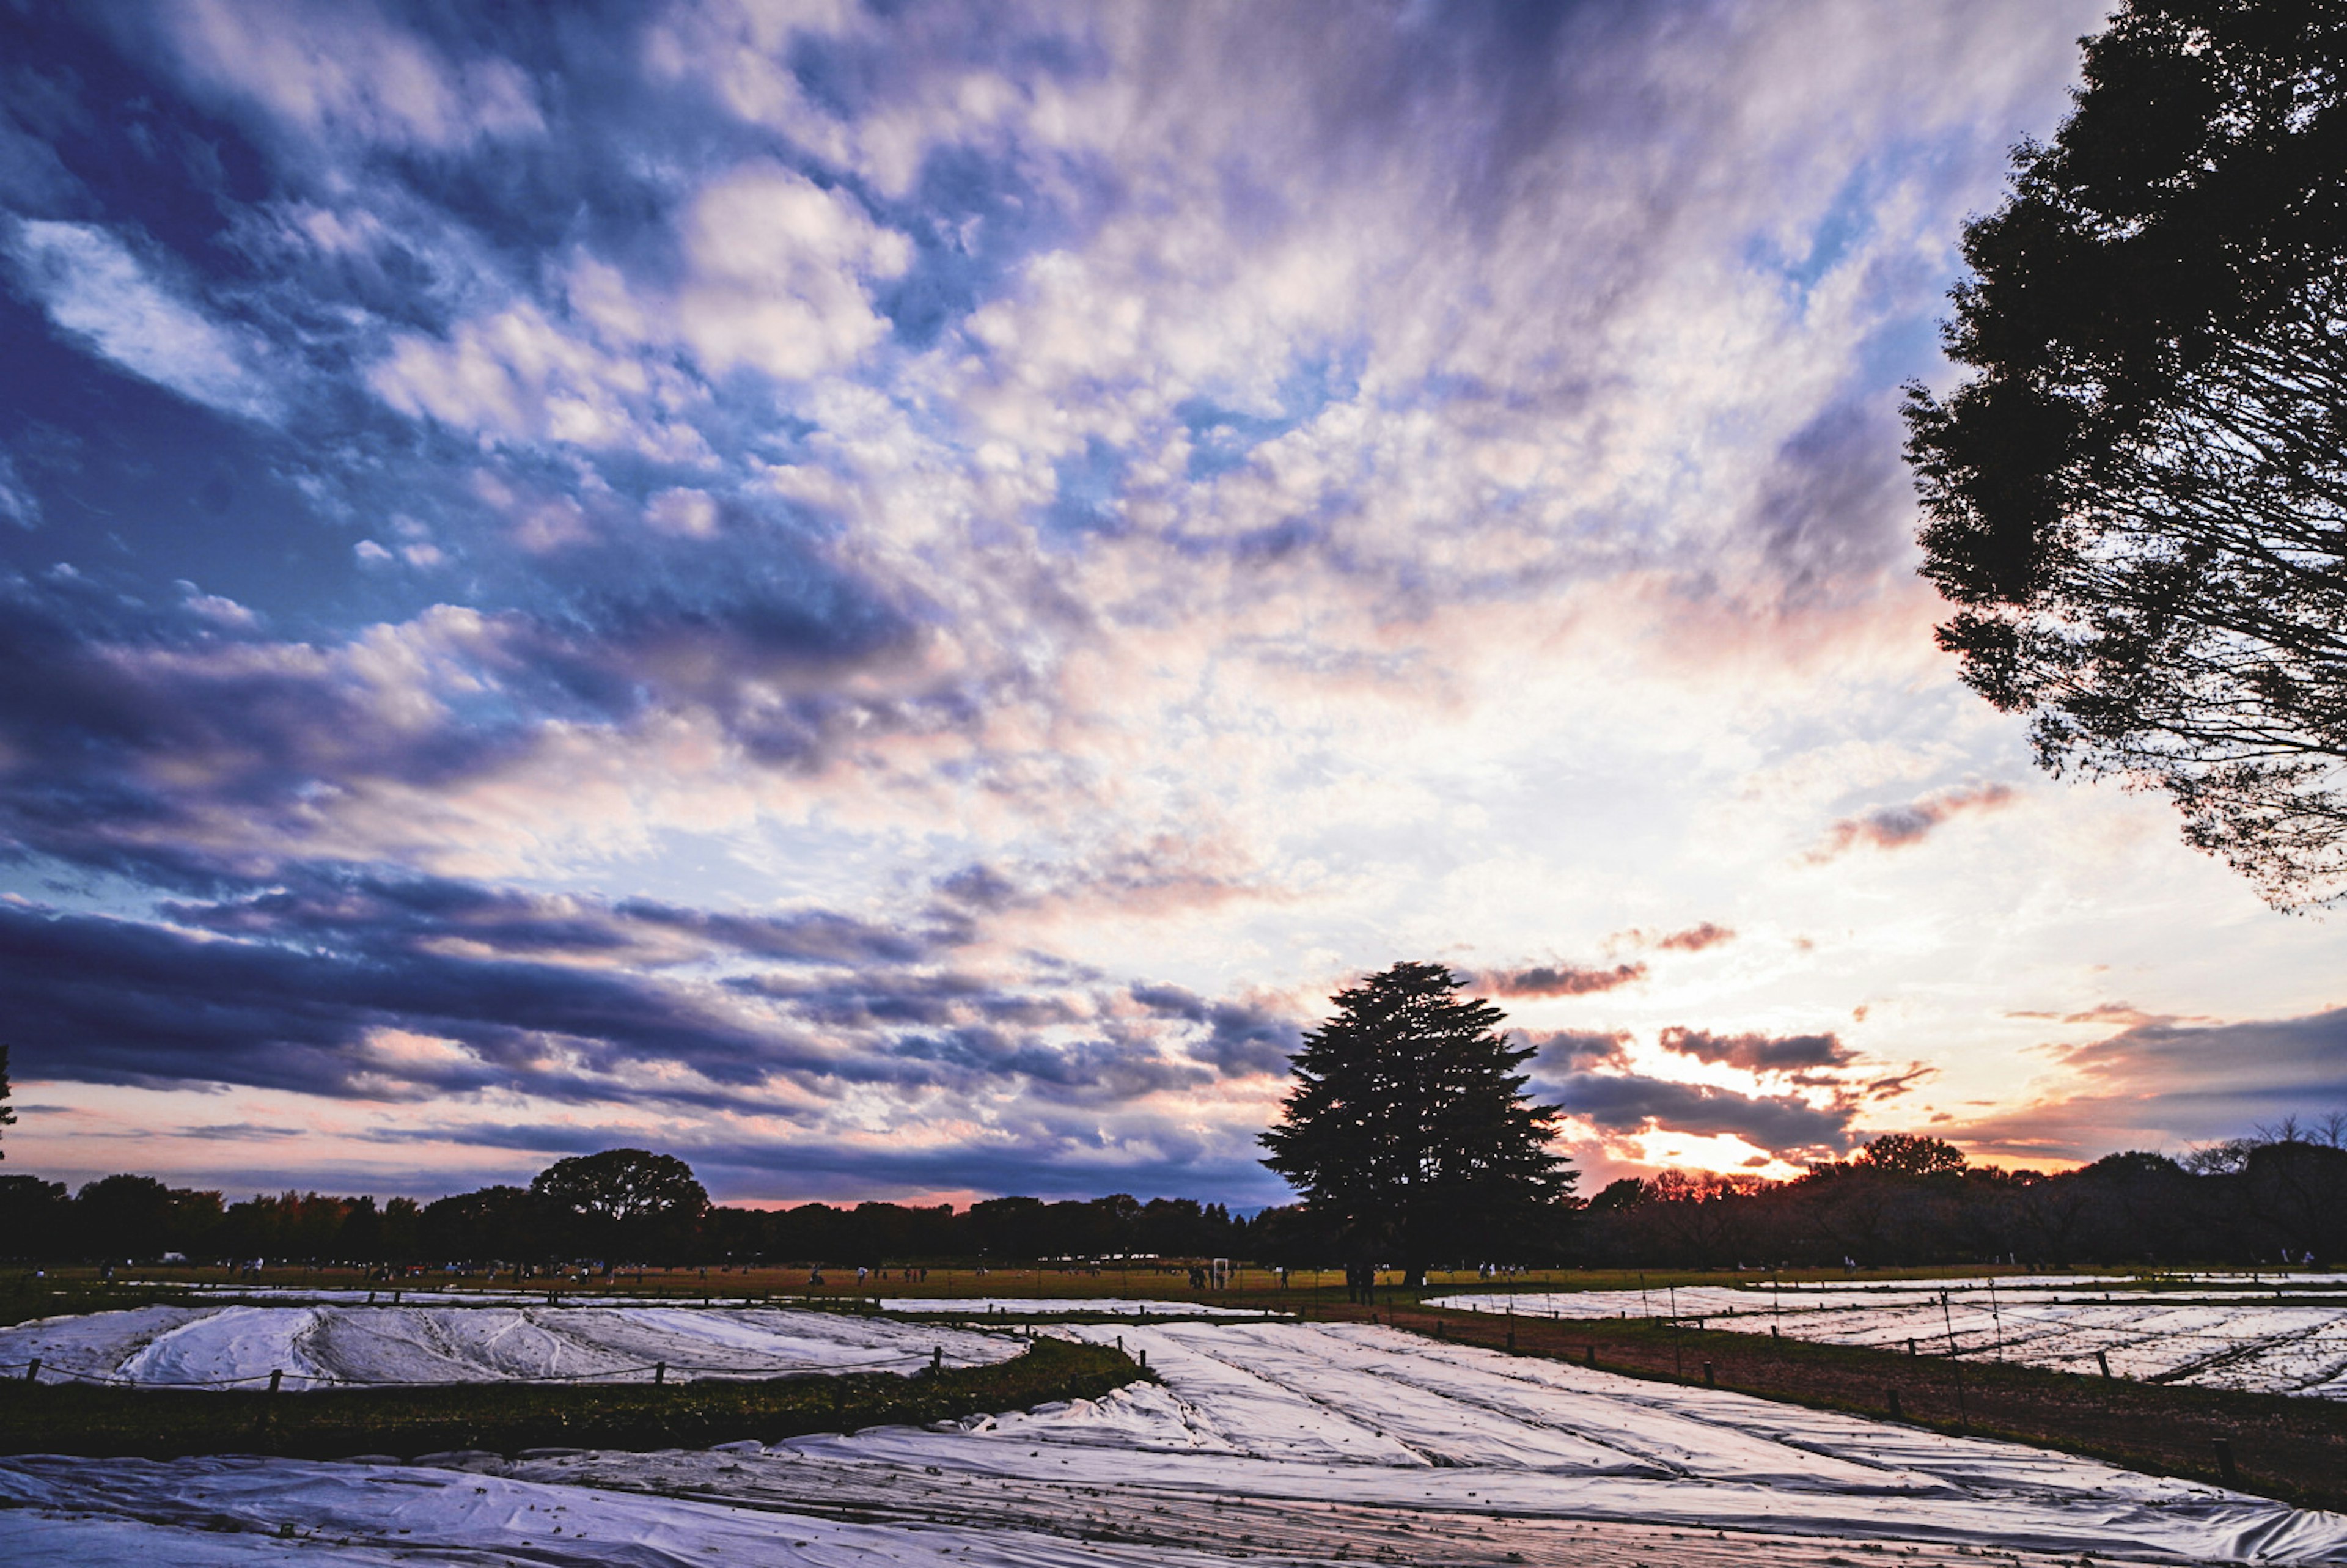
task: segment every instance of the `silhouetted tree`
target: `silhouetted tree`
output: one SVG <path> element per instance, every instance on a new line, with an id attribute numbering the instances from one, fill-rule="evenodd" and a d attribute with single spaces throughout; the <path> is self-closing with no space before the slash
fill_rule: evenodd
<path id="1" fill-rule="evenodd" d="M 497 1185 L 437 1199 L 423 1208 L 418 1226 L 420 1254 L 439 1259 L 536 1263 L 556 1255 L 563 1239 L 556 1235 L 548 1208 L 528 1190 L 508 1185 Z"/>
<path id="2" fill-rule="evenodd" d="M 1969 1162 L 1963 1153 L 1943 1140 L 1926 1136 L 1897 1132 L 1882 1134 L 1861 1147 L 1853 1163 L 1888 1174 L 1917 1177 L 1959 1173 L 1965 1170 Z"/>
<path id="3" fill-rule="evenodd" d="M 1944 401 L 1909 387 L 1909 450 L 1926 515 L 1923 571 L 1959 609 L 1937 631 L 1970 684 L 2002 710 L 2031 713 L 2040 764 L 2161 787 L 2183 811 L 2187 841 L 2220 855 L 2284 907 L 2347 897 L 2347 15 L 2334 4 L 2131 0 L 2086 47 L 2083 87 L 2053 142 L 2021 147 L 2010 198 L 1963 234 L 1972 278 L 1956 289 L 1946 352 L 1976 373 Z"/>
<path id="4" fill-rule="evenodd" d="M 1453 995 L 1464 984 L 1441 965 L 1402 962 L 1335 996 L 1336 1014 L 1304 1038 L 1280 1123 L 1263 1135 L 1266 1165 L 1299 1189 L 1308 1208 L 1328 1224 L 1355 1267 L 1391 1258 L 1415 1286 L 1436 1258 L 1515 1257 L 1547 1249 L 1568 1206 L 1575 1173 L 1547 1148 L 1560 1109 L 1529 1102 L 1517 1068 L 1534 1052 L 1511 1044 L 1497 1032 L 1505 1017 L 1491 1003 Z"/>
<path id="5" fill-rule="evenodd" d="M 85 1256 L 150 1260 L 166 1250 L 189 1251 L 201 1246 L 221 1217 L 220 1194 L 172 1188 L 154 1177 L 125 1173 L 96 1180 L 82 1186 L 74 1203 L 74 1251 Z"/>
<path id="6" fill-rule="evenodd" d="M 46 1182 L 31 1175 L 0 1175 L 0 1255 L 28 1260 L 66 1255 L 74 1250 L 67 1242 L 73 1205 L 63 1183 Z"/>
<path id="7" fill-rule="evenodd" d="M 637 1149 L 616 1149 L 559 1160 L 534 1177 L 529 1192 L 551 1213 L 569 1221 L 575 1243 L 610 1256 L 624 1252 L 639 1256 L 679 1250 L 697 1227 L 709 1205 L 708 1194 L 682 1159 Z"/>

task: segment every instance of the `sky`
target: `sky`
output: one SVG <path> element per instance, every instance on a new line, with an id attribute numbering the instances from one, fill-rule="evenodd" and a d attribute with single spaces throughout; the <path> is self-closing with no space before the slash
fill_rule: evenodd
<path id="1" fill-rule="evenodd" d="M 2058 124 L 2097 5 L 2041 0 L 1143 5 L 739 0 L 542 7 L 292 0 L 0 1 L 0 1009 L 17 1081 L 5 1171 L 77 1183 L 124 1169 L 197 1186 L 440 1194 L 612 1145 L 674 1152 L 730 1202 L 1165 1194 L 1256 1205 L 1286 1191 L 1257 1162 L 1296 1044 L 1341 987 L 1399 959 L 1442 961 L 1505 1009 L 1583 1184 L 1676 1165 L 1783 1176 L 1894 1129 L 1948 1137 L 1980 1160 L 2053 1169 L 2125 1147 L 2169 1151 L 2347 1103 L 2347 924 L 2270 911 L 2148 795 L 2049 777 L 1933 645 L 1898 412 L 1902 382 L 1952 384 L 1937 346 L 1963 220 L 1998 203 L 2013 145 Z"/>

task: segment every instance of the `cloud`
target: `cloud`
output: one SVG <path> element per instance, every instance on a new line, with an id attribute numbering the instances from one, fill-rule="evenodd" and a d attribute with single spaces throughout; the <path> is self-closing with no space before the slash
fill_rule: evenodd
<path id="1" fill-rule="evenodd" d="M 521 442 L 548 442 L 634 453 L 663 462 L 700 464 L 709 454 L 699 435 L 682 420 L 707 396 L 702 386 L 657 357 L 600 344 L 525 300 L 497 313 L 459 322 L 445 342 L 415 333 L 400 336 L 369 374 L 370 386 L 389 406 L 414 416 L 433 418 L 452 427 Z"/>
<path id="2" fill-rule="evenodd" d="M 1927 374 L 1956 222 L 1991 200 L 2014 138 L 2050 123 L 2096 0 L 1974 0 L 1895 15 L 1837 0 L 1367 13 L 1340 29 L 1313 9 L 679 5 L 644 19 L 441 5 L 170 0 L 82 29 L 36 29 L 4 112 L 0 182 L 51 229 L 7 228 L 11 274 L 49 315 L 6 432 L 41 530 L 1 525 L 0 840 L 15 886 L 136 918 L 42 926 L 55 973 L 10 973 L 55 1045 L 92 1039 L 91 1071 L 399 1102 L 406 1127 L 499 1125 L 537 1145 L 609 1127 L 735 1153 L 744 1172 L 1005 1187 L 1195 1169 L 1243 1186 L 1304 998 L 1386 950 L 1516 954 L 1492 995 L 1635 1000 L 1639 980 L 1733 939 L 1717 921 L 1527 948 L 1563 898 L 1604 934 L 1650 910 L 1751 909 L 1745 962 L 1692 962 L 1727 1016 L 1765 1016 L 1799 979 L 1787 932 L 1840 927 L 1816 888 L 1735 896 L 1784 825 L 1734 818 L 1754 758 L 1829 783 L 1748 805 L 1999 766 L 2008 743 L 1932 660 L 1888 414 L 1901 376 Z M 1979 880 L 1865 929 L 1866 995 L 1920 997 L 1904 1025 L 1957 1041 L 2011 999 L 1931 981 L 1966 909 L 2073 907 L 2014 886 L 2041 865 L 2006 845 Z M 1537 1036 L 1549 1077 L 1624 1069 L 1624 1036 Z M 2075 918 L 2046 962 L 2088 962 L 2097 921 Z M 182 400 L 284 417 L 241 429 Z M 1836 851 L 1898 840 L 1880 812 Z"/>
<path id="3" fill-rule="evenodd" d="M 0 907 L 0 940 L 13 957 L 0 988 L 27 1071 L 50 1080 L 140 1085 L 239 1083 L 337 1097 L 393 1098 L 466 1094 L 507 1085 L 564 1100 L 626 1093 L 630 1062 L 690 1061 L 693 1077 L 664 1091 L 688 1101 L 709 1084 L 742 1090 L 782 1067 L 821 1067 L 822 1053 L 718 1017 L 649 982 L 567 967 L 411 955 L 323 953 L 236 940 L 207 939 L 138 923 Z M 384 1053 L 374 1041 L 385 1028 L 450 1042 L 443 1050 Z"/>
<path id="4" fill-rule="evenodd" d="M 975 722 L 969 695 L 925 668 L 918 635 L 891 610 L 813 561 L 796 569 L 771 540 L 757 562 L 712 572 L 726 580 L 688 591 L 674 573 L 627 598 L 614 591 L 564 620 L 437 605 L 405 622 L 371 627 L 338 645 L 197 636 L 132 607 L 69 607 L 77 579 L 54 589 L 0 584 L 0 645 L 16 679 L 0 679 L 0 775 L 11 781 L 0 823 L 26 845 L 81 864 L 115 864 L 119 856 L 244 867 L 308 856 L 418 862 L 426 843 L 451 830 L 482 845 L 526 799 L 538 834 L 597 827 L 598 800 L 579 798 L 583 770 L 634 774 L 642 788 L 641 735 L 697 727 L 712 733 L 752 770 L 820 773 L 852 745 L 866 755 L 895 734 L 933 742 Z M 833 684 L 860 667 L 861 691 L 839 692 Z"/>
<path id="5" fill-rule="evenodd" d="M 1666 934 L 1654 939 L 1654 946 L 1664 950 L 1698 952 L 1734 940 L 1737 935 L 1735 930 L 1706 921 L 1692 927 Z"/>
<path id="6" fill-rule="evenodd" d="M 1049 1120 L 1059 1107 L 1115 1108 L 1137 1125 L 1182 1121 L 1190 1112 L 1150 1103 L 1216 1081 L 1284 1073 L 1300 1029 L 1274 1005 L 1160 984 L 1120 988 L 1055 973 L 1054 966 L 986 974 L 940 966 L 967 934 L 892 928 L 825 910 L 726 917 L 638 899 L 611 903 L 460 883 L 313 868 L 299 885 L 166 904 L 168 925 L 0 905 L 0 945 L 15 960 L 0 987 L 28 1073 L 53 1080 L 156 1087 L 241 1085 L 377 1102 L 528 1096 L 550 1104 L 667 1106 L 672 1114 L 783 1118 L 810 1135 L 851 1136 L 865 1122 L 856 1097 L 884 1089 L 902 1117 L 997 1124 L 1016 1106 Z"/>
<path id="7" fill-rule="evenodd" d="M 1825 1148 L 1840 1151 L 1849 1148 L 1854 1109 L 1837 1105 L 1817 1109 L 1798 1096 L 1755 1096 L 1708 1085 L 1681 1082 L 1627 1073 L 1578 1072 L 1558 1079 L 1540 1079 L 1533 1086 L 1542 1098 L 1611 1133 L 1672 1132 L 1700 1135 L 1733 1134 L 1772 1153 Z"/>
<path id="8" fill-rule="evenodd" d="M 1649 978 L 1649 966 L 1643 961 L 1628 961 L 1608 967 L 1602 965 L 1585 967 L 1555 963 L 1510 969 L 1485 971 L 1476 977 L 1476 983 L 1498 996 L 1540 999 L 1599 994 L 1634 985 Z M 1607 939 L 1609 948 L 1627 945 L 1667 951 L 1696 953 L 1735 939 L 1736 932 L 1710 921 L 1681 930 L 1661 934 L 1632 927 Z"/>
<path id="9" fill-rule="evenodd" d="M 1922 1084 L 1942 1076 L 1942 1070 L 1926 1064 L 1916 1063 L 1903 1071 L 1867 1081 L 1856 1088 L 1866 1100 L 1880 1102 L 1902 1097 Z"/>
<path id="10" fill-rule="evenodd" d="M 1478 977 L 1478 983 L 1496 994 L 1508 997 L 1545 998 L 1585 995 L 1610 991 L 1645 979 L 1648 968 L 1643 963 L 1623 963 L 1609 968 L 1549 965 L 1520 969 L 1485 972 Z"/>
<path id="11" fill-rule="evenodd" d="M 1970 1148 L 2017 1160 L 2088 1160 L 2121 1146 L 2175 1152 L 2188 1144 L 2243 1135 L 2256 1126 L 2347 1107 L 2347 1007 L 2295 1017 L 2229 1022 L 2194 1022 L 2143 1016 L 2100 1041 L 2051 1049 L 2066 1073 L 2061 1081 L 2035 1085 L 2036 1093 L 2018 1106 L 1960 1119 L 1943 1132 Z"/>
<path id="12" fill-rule="evenodd" d="M 1950 818 L 1964 812 L 2000 810 L 2019 797 L 2012 787 L 1994 783 L 1942 789 L 1903 804 L 1881 807 L 1859 816 L 1839 820 L 1829 827 L 1823 840 L 1804 856 L 1810 864 L 1823 864 L 1860 846 L 1888 850 L 1902 848 L 1919 842 Z"/>
<path id="13" fill-rule="evenodd" d="M 801 173 L 779 166 L 738 169 L 699 192 L 683 221 L 684 251 L 692 272 L 676 305 L 680 331 L 707 373 L 715 377 L 746 365 L 784 380 L 805 379 L 848 364 L 886 334 L 888 324 L 872 309 L 867 282 L 898 276 L 909 263 L 912 250 L 904 236 L 878 226 L 846 191 L 823 189 Z"/>
<path id="14" fill-rule="evenodd" d="M 1901 564 L 1914 504 L 1911 477 L 1899 458 L 1902 434 L 1886 399 L 1829 405 L 1780 444 L 1762 480 L 1752 525 L 1765 554 L 1796 600 L 1820 594 L 1846 595 L 1870 589 Z"/>
<path id="15" fill-rule="evenodd" d="M 1208 1001 L 1182 988 L 1165 985 L 1136 985 L 1130 991 L 1134 1000 L 1155 1014 L 1205 1026 L 1206 1034 L 1188 1046 L 1192 1053 L 1210 1062 L 1225 1076 L 1285 1075 L 1302 1043 L 1302 1029 L 1295 1020 L 1258 1002 Z"/>
<path id="16" fill-rule="evenodd" d="M 25 481 L 10 455 L 0 450 L 0 518 L 28 530 L 40 526 L 43 511 L 38 497 Z"/>
<path id="17" fill-rule="evenodd" d="M 1798 1072 L 1846 1066 L 1855 1060 L 1856 1052 L 1844 1046 L 1836 1035 L 1829 1033 L 1773 1037 L 1752 1033 L 1727 1036 L 1676 1026 L 1662 1030 L 1658 1041 L 1664 1049 L 1708 1063 L 1721 1063 L 1756 1072 Z"/>
<path id="18" fill-rule="evenodd" d="M 1574 1073 L 1591 1065 L 1618 1064 L 1625 1060 L 1624 1052 L 1633 1037 L 1626 1031 L 1611 1032 L 1562 1030 L 1546 1033 L 1522 1032 L 1522 1040 L 1535 1049 L 1534 1070 L 1553 1075 Z"/>
<path id="19" fill-rule="evenodd" d="M 277 415 L 277 398 L 257 368 L 261 352 L 241 331 L 216 321 L 162 278 L 114 232 L 95 224 L 21 219 L 6 228 L 5 245 L 19 289 L 40 303 L 56 325 L 122 369 L 199 404 L 246 418 L 267 421 Z"/>
<path id="20" fill-rule="evenodd" d="M 159 10 L 162 26 L 191 81 L 210 94 L 259 106 L 292 133 L 443 153 L 457 151 L 485 138 L 507 138 L 541 131 L 545 126 L 527 77 L 510 61 L 487 57 L 457 61 L 412 31 L 394 25 L 366 0 L 171 0 Z"/>

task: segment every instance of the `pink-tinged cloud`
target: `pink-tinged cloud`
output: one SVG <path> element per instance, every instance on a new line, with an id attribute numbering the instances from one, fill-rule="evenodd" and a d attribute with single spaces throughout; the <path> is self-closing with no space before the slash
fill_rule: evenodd
<path id="1" fill-rule="evenodd" d="M 1847 1066 L 1856 1055 L 1831 1032 L 1777 1037 L 1753 1033 L 1721 1035 L 1683 1027 L 1670 1027 L 1662 1030 L 1658 1042 L 1666 1050 L 1710 1064 L 1725 1064 L 1752 1071 L 1802 1071 Z"/>
<path id="2" fill-rule="evenodd" d="M 1949 819 L 1965 812 L 1995 810 L 2009 804 L 2017 795 L 2010 786 L 1994 783 L 1937 791 L 1905 804 L 1885 806 L 1831 824 L 1821 842 L 1804 857 L 1811 864 L 1825 864 L 1859 846 L 1892 850 L 1917 844 Z"/>
<path id="3" fill-rule="evenodd" d="M 1510 971 L 1491 971 L 1480 977 L 1482 988 L 1501 996 L 1532 999 L 1577 996 L 1607 992 L 1645 979 L 1648 971 L 1645 963 L 1625 963 L 1608 968 L 1581 968 L 1564 965 L 1542 966 Z"/>
<path id="4" fill-rule="evenodd" d="M 1663 950 L 1697 952 L 1732 941 L 1737 934 L 1734 929 L 1706 921 L 1686 929 L 1667 934 L 1655 940 L 1653 946 Z"/>
<path id="5" fill-rule="evenodd" d="M 2054 1049 L 2058 1059 L 2077 1079 L 2024 1104 L 1955 1123 L 1946 1134 L 1970 1151 L 2004 1160 L 2052 1163 L 2079 1162 L 2127 1147 L 2175 1153 L 2187 1144 L 2230 1137 L 2294 1114 L 2303 1118 L 2347 1106 L 2347 1007 L 2297 1017 L 2212 1023 L 2146 1016 L 2101 1040 Z"/>

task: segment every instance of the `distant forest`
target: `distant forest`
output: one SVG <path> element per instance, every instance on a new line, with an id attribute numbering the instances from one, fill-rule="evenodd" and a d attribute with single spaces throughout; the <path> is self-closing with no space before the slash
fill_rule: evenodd
<path id="1" fill-rule="evenodd" d="M 1894 1133 L 1874 1141 L 1850 1161 L 1821 1163 L 1790 1182 L 1669 1172 L 1651 1180 L 1617 1182 L 1598 1192 L 1578 1215 L 1576 1261 L 1612 1266 L 1717 1267 L 1767 1264 L 1886 1266 L 2008 1260 L 2025 1265 L 2297 1265 L 2347 1257 L 2347 1119 L 2335 1116 L 2311 1129 L 2291 1122 L 2176 1158 L 2139 1152 L 2117 1153 L 2058 1175 L 1972 1164 L 1942 1141 Z"/>
<path id="2" fill-rule="evenodd" d="M 495 1186 L 425 1203 L 292 1193 L 224 1204 L 221 1193 L 172 1188 L 151 1177 L 125 1174 L 91 1182 L 69 1197 L 65 1185 L 26 1176 L 0 1176 L 0 1255 L 16 1259 L 152 1260 L 172 1252 L 192 1260 L 441 1265 L 448 1262 L 527 1264 L 587 1259 L 616 1264 L 793 1264 L 848 1268 L 939 1262 L 1017 1262 L 1123 1253 L 1186 1257 L 1243 1255 L 1248 1226 L 1219 1204 L 1162 1197 L 1143 1204 L 1128 1195 L 1059 1203 L 1018 1196 L 985 1200 L 963 1209 L 868 1202 L 844 1208 L 817 1202 L 774 1211 L 712 1204 L 696 1214 L 654 1216 L 617 1230 L 566 1210 L 525 1188 Z"/>
<path id="3" fill-rule="evenodd" d="M 1509 1256 L 1454 1258 L 1453 1263 L 1715 1268 L 1967 1263 L 2280 1266 L 2347 1256 L 2347 1118 L 2308 1128 L 2291 1122 L 2178 1159 L 2125 1152 L 2057 1175 L 1974 1165 L 1942 1141 L 1894 1133 L 1789 1181 L 1676 1172 L 1613 1183 L 1584 1203 L 1571 1200 Z M 962 1210 L 876 1203 L 759 1210 L 712 1204 L 620 1224 L 566 1210 L 528 1188 L 492 1187 L 428 1202 L 289 1194 L 224 1204 L 222 1196 L 126 1173 L 67 1188 L 27 1175 L 0 1176 L 0 1255 L 20 1261 L 153 1261 L 170 1252 L 195 1261 L 433 1265 L 457 1263 L 759 1264 L 847 1268 L 1158 1255 L 1167 1259 L 1225 1256 L 1274 1266 L 1338 1265 L 1340 1251 L 1301 1205 L 1235 1218 L 1220 1204 L 1120 1194 L 1090 1200 L 988 1199 Z"/>

